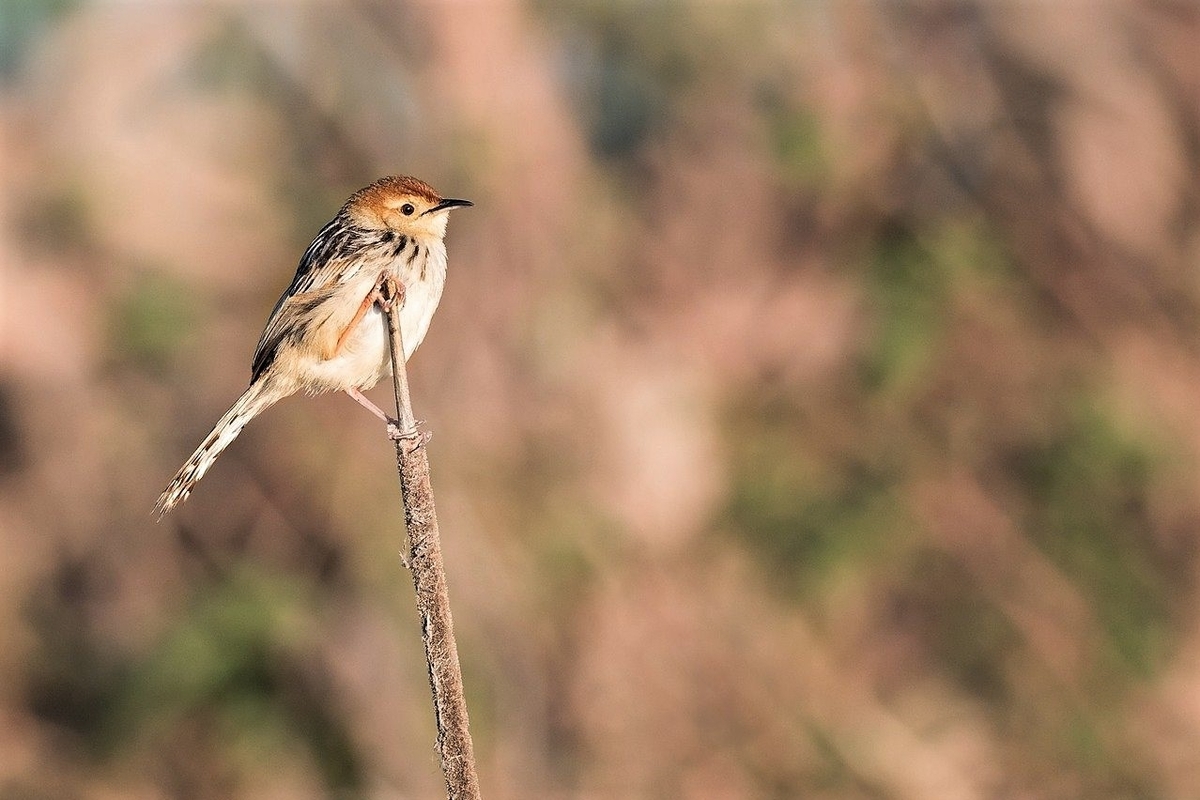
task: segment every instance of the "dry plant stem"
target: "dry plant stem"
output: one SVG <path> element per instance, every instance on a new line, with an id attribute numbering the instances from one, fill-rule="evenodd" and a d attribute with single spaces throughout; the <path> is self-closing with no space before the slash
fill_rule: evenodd
<path id="1" fill-rule="evenodd" d="M 385 304 L 393 373 L 393 383 L 397 406 L 398 415 L 397 419 L 398 431 L 389 431 L 399 450 L 399 440 L 403 438 L 415 439 L 418 435 L 415 418 L 412 410 L 403 349 L 402 336 L 399 324 L 399 312 L 405 300 L 404 286 L 387 275 L 380 279 L 378 291 Z"/>
<path id="2" fill-rule="evenodd" d="M 399 319 L 404 294 L 393 285 L 385 286 L 384 298 L 393 298 L 386 310 L 399 424 L 388 428 L 395 443 L 408 537 L 409 565 L 412 573 L 426 654 L 437 728 L 437 748 L 446 782 L 449 800 L 476 800 L 480 798 L 461 672 L 454 635 L 426 449 L 426 437 L 418 433 L 409 396 Z"/>

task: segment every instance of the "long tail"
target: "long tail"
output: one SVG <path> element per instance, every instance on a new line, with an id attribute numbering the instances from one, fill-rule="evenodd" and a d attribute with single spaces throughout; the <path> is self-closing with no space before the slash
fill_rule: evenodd
<path id="1" fill-rule="evenodd" d="M 221 453 L 228 447 L 251 420 L 279 400 L 282 396 L 271 389 L 267 382 L 259 380 L 252 384 L 222 417 L 201 444 L 180 469 L 156 502 L 155 511 L 160 518 L 188 497 L 193 487 L 206 473 Z"/>

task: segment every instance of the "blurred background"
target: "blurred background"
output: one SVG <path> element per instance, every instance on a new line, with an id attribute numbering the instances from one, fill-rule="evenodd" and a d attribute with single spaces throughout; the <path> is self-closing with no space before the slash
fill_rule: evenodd
<path id="1" fill-rule="evenodd" d="M 286 400 L 248 428 L 179 511 L 156 525 L 150 507 L 174 471 L 246 384 L 257 334 L 309 240 L 352 191 L 385 174 L 412 173 L 477 206 L 453 215 L 447 295 L 410 372 L 417 412 L 435 434 L 429 449 L 482 784 L 487 798 L 1196 798 L 1200 791 L 1200 7 L 1190 0 L 523 3 L 2 1 L 0 57 L 0 798 L 434 798 L 443 790 L 410 577 L 398 562 L 403 533 L 393 453 L 378 423 L 343 396 Z"/>

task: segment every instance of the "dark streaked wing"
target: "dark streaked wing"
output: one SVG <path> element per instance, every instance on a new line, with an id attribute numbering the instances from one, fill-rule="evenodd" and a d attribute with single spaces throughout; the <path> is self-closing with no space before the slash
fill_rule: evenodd
<path id="1" fill-rule="evenodd" d="M 343 276 L 349 264 L 362 257 L 365 245 L 370 241 L 372 234 L 354 226 L 343 214 L 339 214 L 320 230 L 301 258 L 292 282 L 280 297 L 273 309 L 253 355 L 251 382 L 255 381 L 273 362 L 280 345 L 289 333 L 291 314 L 280 314 L 287 301 L 297 295 L 309 293 L 317 294 L 336 279 Z"/>

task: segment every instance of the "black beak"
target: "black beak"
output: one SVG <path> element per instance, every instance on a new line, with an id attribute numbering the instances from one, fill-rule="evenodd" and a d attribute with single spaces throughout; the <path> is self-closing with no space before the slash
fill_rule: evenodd
<path id="1" fill-rule="evenodd" d="M 456 207 L 466 207 L 473 206 L 473 202 L 467 200 L 457 199 L 443 199 L 436 205 L 424 212 L 421 216 Z"/>

